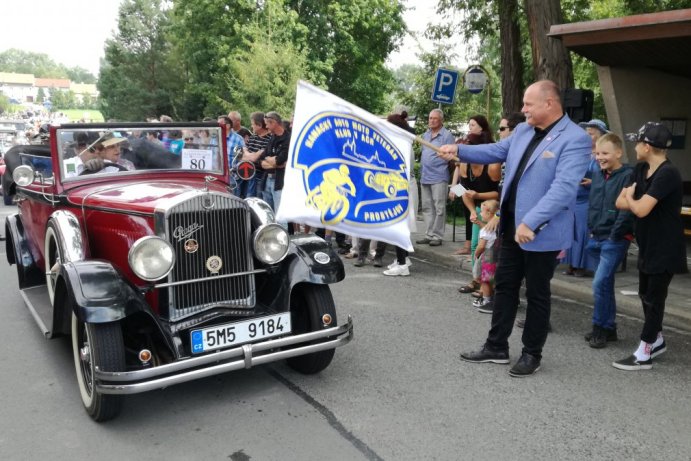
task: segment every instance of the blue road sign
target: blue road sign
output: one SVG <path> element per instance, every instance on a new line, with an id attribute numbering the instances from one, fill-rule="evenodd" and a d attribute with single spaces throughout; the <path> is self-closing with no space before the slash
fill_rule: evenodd
<path id="1" fill-rule="evenodd" d="M 454 104 L 456 87 L 459 79 L 459 72 L 454 70 L 439 68 L 436 74 L 434 86 L 431 99 L 435 102 L 446 104 Z"/>

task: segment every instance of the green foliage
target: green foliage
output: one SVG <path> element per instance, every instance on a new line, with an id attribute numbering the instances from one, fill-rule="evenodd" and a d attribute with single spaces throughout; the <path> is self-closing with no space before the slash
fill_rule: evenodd
<path id="1" fill-rule="evenodd" d="M 499 0 L 439 0 L 437 8 L 448 20 L 440 25 L 434 25 L 429 28 L 427 35 L 434 39 L 450 38 L 461 39 L 472 44 L 469 49 L 479 62 L 486 63 L 485 67 L 498 74 L 502 71 L 498 54 L 502 45 L 499 41 L 497 8 Z M 561 0 L 561 8 L 566 23 L 672 10 L 691 7 L 691 0 Z M 592 89 L 595 94 L 594 100 L 593 117 L 605 119 L 605 110 L 595 64 L 571 52 L 574 76 L 575 87 L 580 88 Z M 533 82 L 530 43 L 526 33 L 527 26 L 525 14 L 519 14 L 519 22 L 522 38 L 522 53 L 525 71 L 522 77 L 524 85 Z"/>
<path id="2" fill-rule="evenodd" d="M 97 83 L 97 78 L 87 70 L 79 66 L 75 67 L 66 69 L 67 78 L 68 78 L 73 82 L 80 83 L 93 84 Z"/>
<path id="3" fill-rule="evenodd" d="M 691 8 L 691 1 L 687 0 L 620 0 L 615 3 L 622 3 L 621 9 L 627 13 L 624 14 L 640 14 L 672 10 L 687 8 Z M 614 0 L 610 0 L 614 4 Z"/>
<path id="4" fill-rule="evenodd" d="M 423 66 L 407 66 L 399 69 L 394 73 L 397 80 L 397 87 L 394 93 L 396 102 L 406 105 L 409 109 L 409 115 L 417 116 L 416 131 L 422 134 L 427 128 L 427 118 L 430 111 L 439 105 L 430 99 L 436 71 L 439 67 L 450 68 L 456 68 L 452 64 L 457 58 L 450 50 L 449 46 L 439 45 L 431 52 L 423 52 L 418 56 Z M 445 119 L 445 126 L 457 136 L 462 134 L 460 125 L 464 124 L 474 115 L 480 114 L 488 116 L 488 89 L 478 94 L 473 94 L 464 89 L 459 81 L 456 93 L 456 99 L 453 105 L 442 105 Z M 496 127 L 501 116 L 501 97 L 498 86 L 499 80 L 498 76 L 486 62 L 480 63 L 488 72 L 490 80 L 489 93 L 489 117 L 490 125 Z M 462 72 L 466 69 L 456 69 Z"/>
<path id="5" fill-rule="evenodd" d="M 293 110 L 296 80 L 305 79 L 373 112 L 382 112 L 388 104 L 386 97 L 394 83 L 391 72 L 384 67 L 384 61 L 405 31 L 400 2 L 392 0 L 178 0 L 164 3 L 160 0 L 125 0 L 121 9 L 118 35 L 106 45 L 106 63 L 101 72 L 99 87 L 103 101 L 102 108 L 107 117 L 126 118 L 152 116 L 168 113 L 179 119 L 197 119 L 237 110 L 244 114 L 256 110 L 279 110 L 287 115 Z M 154 62 L 159 70 L 155 74 L 140 68 Z M 147 27 L 134 27 L 127 22 L 140 22 Z M 168 48 L 157 46 L 164 40 Z M 143 44 L 150 52 L 142 52 Z"/>
<path id="6" fill-rule="evenodd" d="M 258 109 L 266 111 L 273 110 L 288 118 L 293 112 L 297 81 L 301 79 L 311 80 L 315 84 L 324 84 L 324 76 L 309 69 L 306 45 L 307 39 L 307 31 L 305 26 L 299 23 L 297 12 L 283 8 L 282 2 L 268 0 L 264 5 L 262 15 L 258 14 L 254 22 L 247 25 L 243 30 L 244 34 L 241 46 L 237 52 L 234 60 L 229 63 L 229 70 L 222 82 L 229 95 L 228 99 L 217 98 L 225 111 L 237 110 L 246 115 Z"/>
<path id="7" fill-rule="evenodd" d="M 114 38 L 106 42 L 105 57 L 105 64 L 101 69 L 98 86 L 101 98 L 101 110 L 107 119 L 114 118 L 122 120 L 140 120 L 165 114 L 177 116 L 172 98 L 181 87 L 185 74 L 171 62 L 171 46 L 166 35 L 166 30 L 170 23 L 168 10 L 164 9 L 162 0 L 124 0 L 120 8 L 118 31 Z"/>
<path id="8" fill-rule="evenodd" d="M 39 88 L 38 92 L 37 93 L 36 101 L 38 104 L 42 104 L 44 102 L 45 98 L 45 92 L 43 88 Z"/>
<path id="9" fill-rule="evenodd" d="M 314 71 L 322 73 L 326 78 L 326 86 L 328 90 L 352 103 L 375 113 L 379 113 L 387 109 L 386 94 L 395 87 L 391 72 L 384 65 L 387 56 L 397 48 L 397 44 L 405 32 L 405 25 L 402 18 L 403 6 L 401 2 L 390 0 L 287 0 L 286 4 L 298 14 L 300 22 L 305 26 L 308 34 L 308 62 Z"/>
<path id="10" fill-rule="evenodd" d="M 55 63 L 47 54 L 30 52 L 16 49 L 10 49 L 0 53 L 0 72 L 6 72 L 32 74 L 37 77 L 42 78 L 68 78 L 74 82 L 83 83 L 96 83 L 96 77 L 86 70 L 80 67 L 69 68 L 61 64 Z"/>
<path id="11" fill-rule="evenodd" d="M 71 90 L 67 90 L 51 89 L 49 92 L 49 98 L 52 104 L 53 110 L 66 109 L 72 109 L 77 107 L 77 101 L 75 93 Z"/>
<path id="12" fill-rule="evenodd" d="M 8 97 L 1 92 L 0 93 L 0 114 L 2 114 L 9 111 L 11 106 L 10 102 Z"/>

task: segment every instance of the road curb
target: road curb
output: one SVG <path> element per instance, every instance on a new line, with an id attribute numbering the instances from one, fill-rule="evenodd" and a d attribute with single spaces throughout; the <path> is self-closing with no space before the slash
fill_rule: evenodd
<path id="1" fill-rule="evenodd" d="M 562 280 L 557 275 L 551 281 L 552 295 L 568 298 L 591 306 L 593 301 L 592 294 L 592 278 L 573 278 L 574 282 Z M 469 281 L 471 272 L 470 262 L 462 262 L 460 257 L 449 254 L 439 254 L 428 247 L 418 245 L 410 256 L 438 264 L 459 272 L 467 276 L 459 279 L 459 284 Z M 691 332 L 691 311 L 681 306 L 670 305 L 669 298 L 665 311 L 665 326 Z M 618 292 L 615 294 L 618 313 L 643 320 L 643 313 L 641 304 L 637 295 L 625 295 Z"/>

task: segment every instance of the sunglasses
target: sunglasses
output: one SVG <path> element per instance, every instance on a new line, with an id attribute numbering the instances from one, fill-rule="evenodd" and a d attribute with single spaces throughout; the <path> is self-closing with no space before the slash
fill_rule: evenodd
<path id="1" fill-rule="evenodd" d="M 192 137 L 185 137 L 184 140 L 187 141 L 192 141 L 195 139 Z"/>
<path id="2" fill-rule="evenodd" d="M 510 130 L 510 127 L 506 126 L 500 126 L 499 129 L 500 132 L 502 132 L 506 130 Z"/>

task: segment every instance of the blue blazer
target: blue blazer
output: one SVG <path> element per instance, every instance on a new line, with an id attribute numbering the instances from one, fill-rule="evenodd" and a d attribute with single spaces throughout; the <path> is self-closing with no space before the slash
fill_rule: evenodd
<path id="1" fill-rule="evenodd" d="M 526 251 L 555 251 L 570 248 L 574 239 L 574 207 L 579 184 L 585 174 L 591 156 L 592 144 L 589 135 L 565 114 L 537 146 L 529 160 L 517 186 L 515 223 L 516 227 L 522 222 L 534 231 L 545 222 L 546 224 L 533 241 L 520 245 Z M 502 200 L 514 178 L 522 156 L 534 134 L 534 128 L 526 123 L 520 123 L 511 136 L 495 144 L 473 145 L 459 145 L 458 149 L 460 161 L 478 164 L 506 163 L 504 186 L 502 193 Z"/>

